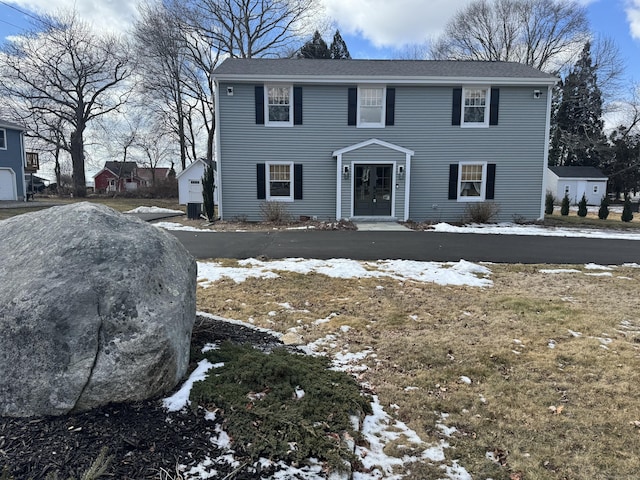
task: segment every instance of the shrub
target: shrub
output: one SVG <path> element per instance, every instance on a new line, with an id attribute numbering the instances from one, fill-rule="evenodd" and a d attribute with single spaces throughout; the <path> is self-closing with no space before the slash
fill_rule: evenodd
<path id="1" fill-rule="evenodd" d="M 578 204 L 578 213 L 577 211 L 578 216 L 582 217 L 586 217 L 588 212 L 587 205 L 587 200 L 585 195 L 583 192 L 583 196 Z"/>
<path id="2" fill-rule="evenodd" d="M 215 179 L 214 170 L 211 165 L 207 165 L 202 178 L 203 196 L 203 205 L 205 214 L 209 222 L 213 222 L 215 218 L 214 192 L 215 188 Z"/>
<path id="3" fill-rule="evenodd" d="M 265 221 L 274 223 L 278 224 L 287 223 L 291 220 L 291 216 L 285 203 L 281 202 L 273 201 L 268 201 L 260 204 L 260 210 Z"/>
<path id="4" fill-rule="evenodd" d="M 494 202 L 479 202 L 477 203 L 469 203 L 466 208 L 465 213 L 465 223 L 490 223 L 498 214 L 500 209 Z"/>
<path id="5" fill-rule="evenodd" d="M 598 213 L 598 215 L 599 219 L 606 220 L 610 212 L 608 207 L 609 205 L 609 201 L 606 195 L 604 195 L 601 200 L 600 207 Z"/>
<path id="6" fill-rule="evenodd" d="M 633 220 L 633 215 L 631 209 L 631 201 L 629 196 L 628 193 L 625 197 L 625 198 L 621 219 L 624 222 L 629 222 Z"/>
<path id="7" fill-rule="evenodd" d="M 553 214 L 554 206 L 556 199 L 552 192 L 548 191 L 547 192 L 545 198 L 545 214 Z"/>
<path id="8" fill-rule="evenodd" d="M 569 195 L 565 193 L 561 203 L 561 209 L 560 211 L 562 216 L 567 216 L 569 213 L 570 205 L 570 201 L 568 196 Z"/>

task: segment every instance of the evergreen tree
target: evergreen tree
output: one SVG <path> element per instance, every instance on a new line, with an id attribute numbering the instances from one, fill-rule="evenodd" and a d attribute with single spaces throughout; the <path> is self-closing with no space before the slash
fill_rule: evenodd
<path id="1" fill-rule="evenodd" d="M 203 195 L 203 201 L 205 214 L 210 222 L 214 222 L 215 218 L 214 192 L 215 188 L 215 177 L 213 165 L 207 165 L 205 169 L 203 178 L 202 179 Z"/>
<path id="2" fill-rule="evenodd" d="M 558 132 L 553 131 L 552 140 L 551 162 L 556 165 L 601 166 L 607 149 L 606 138 L 603 132 L 602 107 L 603 103 L 601 92 L 597 84 L 596 68 L 593 64 L 590 51 L 591 45 L 587 42 L 582 51 L 581 56 L 562 83 L 560 102 L 557 111 L 555 128 Z"/>
<path id="3" fill-rule="evenodd" d="M 633 219 L 633 215 L 631 209 L 631 202 L 630 197 L 629 195 L 625 195 L 625 199 L 621 219 L 624 222 L 631 222 Z"/>
<path id="4" fill-rule="evenodd" d="M 570 201 L 568 196 L 569 195 L 565 193 L 561 203 L 561 215 L 564 216 L 568 216 L 570 208 Z"/>
<path id="5" fill-rule="evenodd" d="M 552 192 L 548 191 L 546 192 L 545 201 L 545 214 L 553 214 L 555 199 L 555 197 Z"/>
<path id="6" fill-rule="evenodd" d="M 330 46 L 330 59 L 350 59 L 351 57 L 346 44 L 341 35 L 339 31 L 340 30 L 336 30 L 332 42 Z"/>
<path id="7" fill-rule="evenodd" d="M 626 127 L 621 125 L 611 133 L 609 139 L 611 146 L 611 154 L 603 166 L 603 171 L 609 178 L 609 184 L 617 199 L 618 199 L 632 191 L 637 189 L 640 182 L 640 136 L 632 130 L 630 130 Z"/>
<path id="8" fill-rule="evenodd" d="M 326 42 L 325 42 L 320 33 L 316 30 L 311 40 L 307 41 L 301 48 L 298 56 L 301 58 L 314 59 L 330 59 L 331 57 L 329 49 Z"/>
<path id="9" fill-rule="evenodd" d="M 601 200 L 600 207 L 598 213 L 598 218 L 602 220 L 606 220 L 610 212 L 608 207 L 609 205 L 609 201 L 606 195 L 604 195 Z"/>
<path id="10" fill-rule="evenodd" d="M 583 192 L 583 196 L 578 204 L 578 213 L 577 211 L 578 216 L 582 217 L 586 217 L 588 212 L 587 205 L 587 200 L 585 195 Z"/>

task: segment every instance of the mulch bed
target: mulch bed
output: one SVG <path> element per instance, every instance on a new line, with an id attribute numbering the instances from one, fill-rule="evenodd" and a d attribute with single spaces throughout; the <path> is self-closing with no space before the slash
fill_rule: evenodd
<path id="1" fill-rule="evenodd" d="M 163 409 L 161 399 L 125 404 L 114 404 L 87 412 L 56 417 L 30 418 L 16 418 L 0 417 L 0 478 L 3 467 L 7 467 L 11 478 L 18 480 L 26 479 L 69 478 L 79 479 L 99 455 L 102 448 L 107 447 L 109 455 L 113 457 L 107 470 L 107 477 L 128 480 L 175 478 L 177 464 L 195 466 L 206 457 L 214 458 L 221 454 L 210 441 L 218 421 L 205 420 L 203 412 L 186 409 L 180 412 L 168 413 Z M 192 348 L 199 349 L 206 344 L 227 340 L 239 343 L 249 343 L 266 350 L 280 344 L 271 334 L 199 316 L 193 330 Z M 236 471 L 229 465 L 227 471 L 217 464 L 218 478 L 248 479 L 261 478 L 255 473 Z M 162 476 L 166 471 L 171 476 Z"/>

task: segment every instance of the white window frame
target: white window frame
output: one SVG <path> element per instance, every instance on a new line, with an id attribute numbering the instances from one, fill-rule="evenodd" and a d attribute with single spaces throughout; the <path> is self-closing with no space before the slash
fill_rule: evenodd
<path id="1" fill-rule="evenodd" d="M 0 150 L 7 150 L 7 140 L 6 129 L 2 128 L 0 128 L 0 136 L 2 139 L 2 144 L 0 144 Z"/>
<path id="2" fill-rule="evenodd" d="M 487 162 L 475 162 L 470 161 L 466 162 L 459 162 L 458 167 L 457 192 L 457 200 L 460 202 L 480 202 L 485 201 L 486 197 L 487 171 Z M 479 196 L 462 196 L 461 193 L 462 180 L 463 166 L 478 166 L 478 165 L 482 167 L 482 176 L 480 194 Z"/>
<path id="3" fill-rule="evenodd" d="M 385 128 L 386 110 L 386 86 L 382 85 L 363 85 L 358 87 L 357 98 L 357 120 L 356 124 L 357 128 Z M 382 90 L 381 109 L 381 117 L 379 122 L 365 122 L 361 121 L 361 103 L 363 95 L 362 90 L 373 89 Z"/>
<path id="4" fill-rule="evenodd" d="M 264 84 L 264 108 L 265 124 L 266 126 L 281 127 L 293 127 L 293 117 L 294 113 L 293 108 L 293 85 L 289 84 Z M 269 119 L 269 109 L 270 105 L 269 100 L 269 88 L 285 88 L 288 90 L 289 98 L 289 121 L 273 121 Z"/>
<path id="5" fill-rule="evenodd" d="M 462 88 L 461 111 L 461 127 L 466 128 L 489 128 L 491 97 L 491 88 L 486 86 L 471 86 Z M 482 89 L 485 93 L 484 118 L 483 122 L 465 122 L 465 109 L 467 96 L 472 92 L 476 91 Z"/>
<path id="6" fill-rule="evenodd" d="M 294 162 L 266 162 L 265 165 L 265 178 L 266 200 L 269 201 L 294 202 Z M 290 183 L 289 196 L 272 196 L 270 187 L 271 183 L 271 166 L 280 166 L 283 165 L 289 166 L 290 177 L 289 181 Z"/>

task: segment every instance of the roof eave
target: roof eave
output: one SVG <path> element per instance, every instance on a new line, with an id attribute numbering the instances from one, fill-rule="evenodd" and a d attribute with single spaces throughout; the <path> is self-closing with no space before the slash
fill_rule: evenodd
<path id="1" fill-rule="evenodd" d="M 539 86 L 544 85 L 553 86 L 560 80 L 556 77 L 544 78 L 518 77 L 488 77 L 436 76 L 417 77 L 413 76 L 351 76 L 347 75 L 335 76 L 296 75 L 218 74 L 213 77 L 217 82 L 259 82 L 313 84 L 379 84 L 410 85 L 475 85 L 480 84 L 514 86 Z"/>

